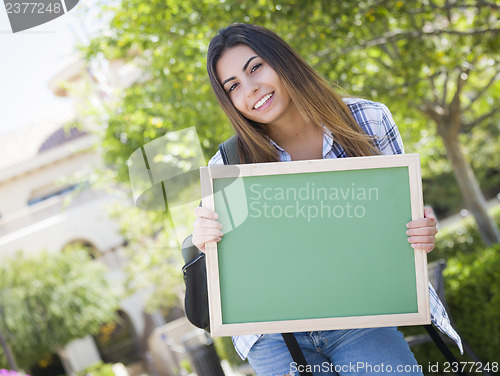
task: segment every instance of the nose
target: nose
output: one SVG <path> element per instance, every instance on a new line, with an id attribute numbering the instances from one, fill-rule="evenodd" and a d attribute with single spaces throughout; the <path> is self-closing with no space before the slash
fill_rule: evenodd
<path id="1" fill-rule="evenodd" d="M 256 82 L 251 81 L 247 83 L 247 96 L 250 97 L 256 94 L 259 90 L 259 84 Z"/>

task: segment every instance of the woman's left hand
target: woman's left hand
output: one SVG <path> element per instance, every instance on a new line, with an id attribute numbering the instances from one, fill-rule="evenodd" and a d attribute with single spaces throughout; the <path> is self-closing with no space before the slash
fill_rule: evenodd
<path id="1" fill-rule="evenodd" d="M 436 227 L 437 225 L 437 221 L 435 215 L 431 207 L 424 207 L 424 218 L 422 219 L 412 221 L 407 223 L 408 230 L 405 232 L 409 236 L 408 240 L 413 248 L 418 249 L 424 250 L 428 253 L 434 249 L 435 245 L 435 236 L 438 231 Z"/>

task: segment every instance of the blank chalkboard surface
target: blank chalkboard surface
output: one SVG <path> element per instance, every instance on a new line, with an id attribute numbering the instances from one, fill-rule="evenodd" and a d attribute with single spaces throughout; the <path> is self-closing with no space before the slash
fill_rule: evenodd
<path id="1" fill-rule="evenodd" d="M 221 242 L 207 245 L 207 266 L 211 320 L 211 333 L 215 336 L 260 333 L 421 324 L 430 322 L 425 251 L 413 249 L 407 241 L 406 222 L 423 217 L 420 170 L 418 154 L 383 156 L 227 166 L 212 166 L 201 169 L 203 204 L 217 212 L 225 234 Z"/>

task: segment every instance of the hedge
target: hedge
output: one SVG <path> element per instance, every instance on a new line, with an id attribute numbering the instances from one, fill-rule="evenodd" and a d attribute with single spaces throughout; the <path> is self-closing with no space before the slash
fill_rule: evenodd
<path id="1" fill-rule="evenodd" d="M 436 250 L 429 254 L 429 261 L 443 258 L 447 260 L 447 267 L 444 272 L 445 284 L 445 294 L 449 307 L 449 312 L 454 321 L 456 329 L 480 359 L 484 362 L 500 362 L 500 243 L 486 248 L 480 237 L 475 223 L 472 218 L 467 218 L 455 226 L 441 230 L 436 239 Z M 427 374 L 429 364 L 443 363 L 445 360 L 433 342 L 411 348 L 417 360 Z M 426 332 L 421 327 L 401 327 L 400 330 L 407 336 Z M 465 356 L 461 356 L 454 344 L 449 346 L 460 361 L 473 361 Z M 498 224 L 500 222 L 500 207 L 496 207 L 492 214 Z"/>

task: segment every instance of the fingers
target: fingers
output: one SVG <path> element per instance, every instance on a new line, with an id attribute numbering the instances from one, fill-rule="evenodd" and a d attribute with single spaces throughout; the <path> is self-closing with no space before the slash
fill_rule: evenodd
<path id="1" fill-rule="evenodd" d="M 432 208 L 430 207 L 424 207 L 424 218 L 418 220 L 412 221 L 407 224 L 407 227 L 411 229 L 412 228 L 427 227 L 425 226 L 432 227 L 436 227 L 437 223 L 437 220 L 434 212 Z"/>
<path id="2" fill-rule="evenodd" d="M 196 238 L 196 243 L 211 241 L 210 239 L 214 239 L 221 238 L 223 235 L 222 231 L 221 231 L 217 228 L 198 228 L 193 230 L 193 238 Z M 208 239 L 210 240 L 205 240 Z M 194 241 L 193 244 L 195 243 Z"/>
<path id="3" fill-rule="evenodd" d="M 424 251 L 428 253 L 432 251 L 434 249 L 435 245 L 434 243 L 414 243 L 410 245 L 415 249 L 423 250 Z"/>
<path id="4" fill-rule="evenodd" d="M 410 237 L 408 238 L 408 242 L 410 242 L 412 246 L 415 245 L 426 244 L 430 244 L 434 245 L 435 243 L 435 237 L 433 236 L 420 236 L 418 237 Z"/>
<path id="5" fill-rule="evenodd" d="M 428 218 L 432 220 L 436 220 L 436 217 L 434 212 L 432 208 L 430 207 L 424 207 L 424 218 Z"/>
<path id="6" fill-rule="evenodd" d="M 435 227 L 431 226 L 427 226 L 423 227 L 413 228 L 406 230 L 406 234 L 410 236 L 434 236 L 436 235 L 438 231 Z"/>
<path id="7" fill-rule="evenodd" d="M 211 228 L 222 229 L 222 224 L 216 220 L 203 218 L 197 218 L 193 224 L 194 228 Z"/>
<path id="8" fill-rule="evenodd" d="M 210 242 L 219 242 L 221 239 L 221 237 L 206 236 L 202 236 L 195 238 L 193 234 L 193 243 L 201 252 L 206 253 L 206 244 Z"/>
<path id="9" fill-rule="evenodd" d="M 195 227 L 193 230 L 192 242 L 200 251 L 205 252 L 206 243 L 211 242 L 217 242 L 221 240 L 223 235 L 222 231 L 218 228 L 212 227 Z"/>
<path id="10" fill-rule="evenodd" d="M 421 219 L 415 220 L 407 223 L 407 228 L 411 229 L 425 227 L 433 227 L 435 228 L 437 224 L 437 220 L 434 218 L 435 219 L 427 218 L 423 218 Z"/>
<path id="11" fill-rule="evenodd" d="M 196 207 L 194 211 L 196 217 L 199 218 L 203 218 L 215 220 L 218 218 L 218 214 L 212 210 L 204 207 Z"/>
<path id="12" fill-rule="evenodd" d="M 209 242 L 219 242 L 222 238 L 223 234 L 220 230 L 216 229 L 194 229 L 193 231 L 192 242 L 201 252 L 206 253 L 206 244 Z"/>
<path id="13" fill-rule="evenodd" d="M 206 253 L 206 244 L 209 242 L 216 242 L 220 241 L 223 235 L 222 228 L 222 224 L 215 220 L 218 218 L 218 214 L 208 208 L 198 207 L 195 210 L 196 219 L 193 225 L 192 242 L 201 252 Z"/>
<path id="14" fill-rule="evenodd" d="M 424 218 L 406 223 L 408 229 L 405 233 L 409 236 L 408 241 L 414 249 L 418 249 L 426 251 L 428 253 L 434 249 L 435 245 L 435 236 L 438 232 L 437 227 L 437 219 L 431 207 L 424 207 Z"/>

